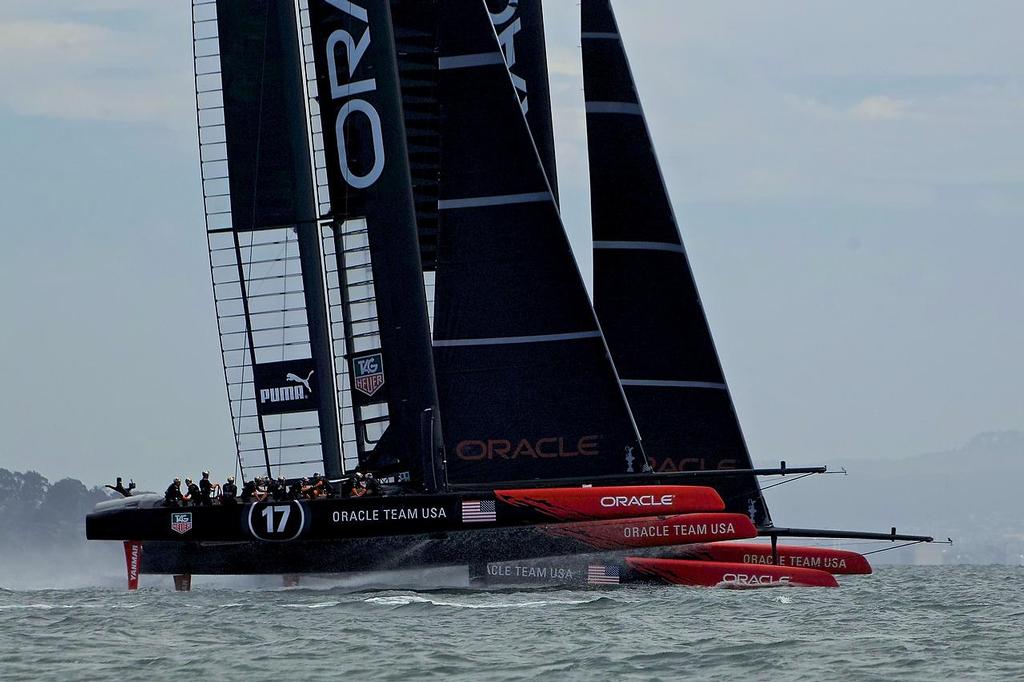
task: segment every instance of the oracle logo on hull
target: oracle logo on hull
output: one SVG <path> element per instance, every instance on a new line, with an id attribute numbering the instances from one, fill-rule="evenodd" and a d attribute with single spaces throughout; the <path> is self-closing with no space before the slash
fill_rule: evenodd
<path id="1" fill-rule="evenodd" d="M 735 573 L 728 573 L 723 575 L 722 582 L 728 585 L 741 586 L 780 586 L 792 584 L 790 576 L 778 576 Z"/>
<path id="2" fill-rule="evenodd" d="M 600 435 L 588 435 L 576 439 L 561 437 L 544 437 L 534 441 L 524 438 L 517 441 L 506 439 L 464 440 L 457 443 L 455 447 L 456 456 L 462 461 L 479 461 L 499 459 L 513 460 L 522 458 L 537 459 L 549 459 L 599 456 L 600 452 Z"/>
<path id="3" fill-rule="evenodd" d="M 637 506 L 642 507 L 651 507 L 672 506 L 676 495 L 670 494 L 658 496 L 652 495 L 628 496 L 605 496 L 600 499 L 600 505 L 607 508 Z"/>

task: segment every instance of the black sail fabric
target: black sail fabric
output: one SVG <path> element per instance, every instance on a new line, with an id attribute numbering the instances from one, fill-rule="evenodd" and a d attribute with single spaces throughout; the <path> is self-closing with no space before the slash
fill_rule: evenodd
<path id="1" fill-rule="evenodd" d="M 441 5 L 439 75 L 441 111 L 440 239 L 437 270 L 434 337 L 435 361 L 450 482 L 466 484 L 592 476 L 640 471 L 645 462 L 632 419 L 560 219 L 556 205 L 483 0 L 447 0 Z"/>
<path id="2" fill-rule="evenodd" d="M 594 303 L 654 472 L 752 468 L 751 459 L 742 434 L 657 161 L 614 15 L 608 0 L 582 0 L 582 37 L 594 246 Z M 748 514 L 757 524 L 768 525 L 772 522 L 755 476 L 747 475 L 703 480 L 720 491 L 730 511 Z"/>
<path id="3" fill-rule="evenodd" d="M 487 0 L 487 5 L 515 88 L 520 98 L 532 136 L 550 185 L 557 201 L 557 184 L 553 129 L 542 4 L 541 0 Z"/>
<path id="4" fill-rule="evenodd" d="M 322 116 L 331 216 L 337 220 L 365 219 L 368 236 L 382 355 L 383 383 L 387 388 L 389 425 L 381 444 L 392 444 L 394 454 L 408 462 L 413 484 L 432 490 L 443 486 L 439 468 L 440 433 L 425 426 L 424 413 L 438 415 L 428 317 L 423 282 L 405 129 L 389 3 L 385 1 L 308 0 L 317 79 L 318 101 Z M 426 431 L 435 433 L 436 443 L 425 437 Z"/>

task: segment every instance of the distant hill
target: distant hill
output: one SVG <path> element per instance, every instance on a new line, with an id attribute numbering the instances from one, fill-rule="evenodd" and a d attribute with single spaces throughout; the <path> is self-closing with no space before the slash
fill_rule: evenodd
<path id="1" fill-rule="evenodd" d="M 820 476 L 768 491 L 767 495 L 775 523 L 781 526 L 811 526 L 885 531 L 894 524 L 903 532 L 953 537 L 955 545 L 945 553 L 945 562 L 1024 564 L 1024 501 L 1021 494 L 1024 481 L 1024 431 L 1005 431 L 980 434 L 961 447 L 953 450 L 888 460 L 862 460 L 834 463 L 848 468 L 849 474 Z M 898 559 L 900 553 L 893 553 L 889 558 Z"/>

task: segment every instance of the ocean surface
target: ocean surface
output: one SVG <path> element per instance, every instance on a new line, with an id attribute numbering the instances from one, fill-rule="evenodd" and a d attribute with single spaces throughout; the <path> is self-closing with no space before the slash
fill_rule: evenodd
<path id="1" fill-rule="evenodd" d="M 872 576 L 841 578 L 841 589 L 777 588 L 745 591 L 700 588 L 627 586 L 572 590 L 371 589 L 322 580 L 295 588 L 196 576 L 191 593 L 173 593 L 170 578 L 144 576 L 143 588 L 134 594 L 112 586 L 54 590 L 0 590 L 0 680 L 190 680 L 195 679 L 322 680 L 679 680 L 1024 680 L 1024 567 L 883 567 Z"/>

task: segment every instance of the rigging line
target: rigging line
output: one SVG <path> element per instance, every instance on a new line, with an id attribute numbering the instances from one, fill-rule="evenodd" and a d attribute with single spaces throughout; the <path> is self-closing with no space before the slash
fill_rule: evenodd
<path id="1" fill-rule="evenodd" d="M 813 473 L 804 473 L 806 474 L 799 475 L 795 477 L 789 478 L 784 479 L 770 485 L 759 488 L 762 492 L 762 493 L 766 490 L 783 485 L 794 482 L 812 475 L 816 475 Z"/>
<path id="2" fill-rule="evenodd" d="M 862 553 L 863 556 L 890 551 L 903 548 L 914 545 L 923 543 L 925 541 L 914 541 L 901 544 L 874 550 L 872 551 Z"/>

